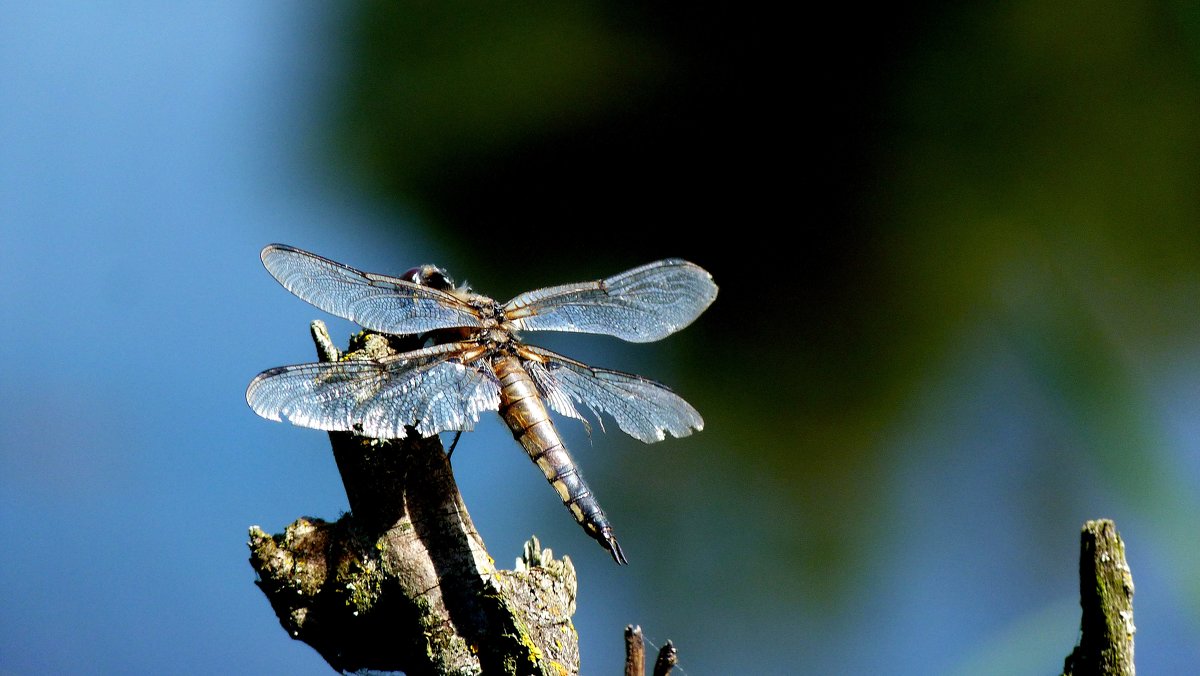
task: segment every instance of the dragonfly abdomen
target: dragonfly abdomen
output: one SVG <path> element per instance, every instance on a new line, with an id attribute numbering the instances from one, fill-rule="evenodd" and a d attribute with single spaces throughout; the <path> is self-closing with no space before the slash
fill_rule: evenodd
<path id="1" fill-rule="evenodd" d="M 588 535 L 598 541 L 613 557 L 617 563 L 624 565 L 627 561 L 614 535 L 612 527 L 584 479 L 551 420 L 531 378 L 515 356 L 505 355 L 492 364 L 501 386 L 499 411 L 516 438 L 559 495 L 562 501 Z"/>

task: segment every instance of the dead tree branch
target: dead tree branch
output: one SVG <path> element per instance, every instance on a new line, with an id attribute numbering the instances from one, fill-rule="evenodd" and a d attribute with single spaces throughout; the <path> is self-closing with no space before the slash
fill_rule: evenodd
<path id="1" fill-rule="evenodd" d="M 557 561 L 532 538 L 514 570 L 497 570 L 471 520 L 438 437 L 422 438 L 415 431 L 403 440 L 380 441 L 334 431 L 329 436 L 351 510 L 334 523 L 304 516 L 288 526 L 283 534 L 271 536 L 255 526 L 250 529 L 251 566 L 287 634 L 312 646 L 337 671 L 402 671 L 408 674 L 536 674 L 573 675 L 579 672 L 578 640 L 570 619 L 575 609 L 576 574 L 568 557 Z M 396 338 L 365 332 L 354 337 L 348 357 L 375 359 L 413 347 Z M 330 362 L 342 357 L 319 320 L 311 328 L 321 360 Z"/>
<path id="2" fill-rule="evenodd" d="M 1111 520 L 1096 520 L 1085 523 L 1081 535 L 1080 571 L 1081 635 L 1079 644 L 1065 660 L 1063 676 L 1134 676 L 1134 626 L 1132 600 L 1134 587 L 1130 569 L 1126 561 L 1124 544 Z"/>
<path id="3" fill-rule="evenodd" d="M 644 676 L 645 648 L 641 626 L 627 625 L 624 632 L 625 648 L 626 656 L 624 670 L 624 676 Z"/>
<path id="4" fill-rule="evenodd" d="M 624 676 L 644 676 L 645 670 L 645 641 L 641 627 L 633 625 L 627 625 L 624 631 L 625 647 L 625 656 Z M 678 660 L 677 650 L 669 639 L 658 653 L 652 672 L 653 676 L 668 676 L 677 664 Z"/>

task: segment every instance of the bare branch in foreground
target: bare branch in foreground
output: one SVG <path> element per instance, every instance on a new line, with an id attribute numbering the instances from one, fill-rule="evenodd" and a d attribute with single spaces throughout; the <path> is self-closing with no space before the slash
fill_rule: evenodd
<path id="1" fill-rule="evenodd" d="M 669 676 L 669 675 L 678 662 L 678 655 L 676 649 L 671 641 L 667 640 L 663 647 L 659 651 L 653 670 L 653 676 Z"/>
<path id="2" fill-rule="evenodd" d="M 1096 520 L 1085 523 L 1081 535 L 1080 574 L 1080 600 L 1082 611 L 1080 643 L 1066 659 L 1063 676 L 1134 676 L 1134 626 L 1132 600 L 1134 587 L 1130 569 L 1126 561 L 1124 544 L 1111 520 Z"/>
<path id="3" fill-rule="evenodd" d="M 624 672 L 624 676 L 644 676 L 644 668 L 645 656 L 644 643 L 641 626 L 627 625 L 624 632 L 626 656 Z"/>

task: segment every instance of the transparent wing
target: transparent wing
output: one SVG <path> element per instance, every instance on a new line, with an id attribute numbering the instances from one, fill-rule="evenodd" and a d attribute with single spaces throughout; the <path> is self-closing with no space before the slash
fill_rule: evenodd
<path id="1" fill-rule="evenodd" d="M 413 334 L 444 328 L 481 326 L 481 320 L 473 308 L 449 293 L 388 276 L 363 272 L 308 252 L 284 245 L 272 244 L 262 249 L 261 258 L 266 269 L 288 290 L 302 299 L 327 312 L 351 320 L 367 329 L 390 334 Z"/>
<path id="2" fill-rule="evenodd" d="M 490 368 L 482 362 L 464 364 L 452 359 L 462 351 L 458 344 L 447 344 L 400 354 L 378 360 L 357 360 L 278 367 L 263 372 L 250 383 L 246 395 L 248 404 L 259 416 L 279 422 L 282 417 L 299 426 L 332 431 L 353 431 L 372 438 L 402 438 L 406 436 L 405 426 L 414 426 L 423 437 L 444 431 L 471 430 L 483 411 L 497 410 L 499 406 L 499 385 Z"/>
<path id="3" fill-rule="evenodd" d="M 691 323 L 714 301 L 718 290 L 709 273 L 698 266 L 680 259 L 667 259 L 645 265 L 602 280 L 539 289 L 516 296 L 504 306 L 506 316 L 517 330 L 546 330 L 593 333 L 610 335 L 632 342 L 649 342 L 661 339 Z"/>
<path id="4" fill-rule="evenodd" d="M 521 346 L 523 365 L 530 374 L 546 403 L 561 415 L 586 421 L 574 404 L 582 404 L 598 418 L 600 412 L 609 414 L 624 433 L 646 443 L 664 440 L 666 431 L 675 437 L 684 437 L 703 429 L 703 419 L 694 408 L 664 385 L 636 375 L 592 367 L 541 348 Z"/>

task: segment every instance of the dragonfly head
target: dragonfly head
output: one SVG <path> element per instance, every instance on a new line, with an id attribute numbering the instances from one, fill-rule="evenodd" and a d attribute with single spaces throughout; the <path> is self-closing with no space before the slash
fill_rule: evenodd
<path id="1" fill-rule="evenodd" d="M 401 275 L 401 279 L 444 291 L 454 289 L 454 283 L 445 270 L 435 265 L 425 264 L 411 269 Z"/>

